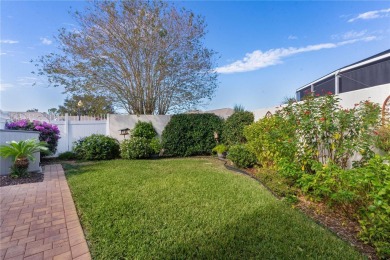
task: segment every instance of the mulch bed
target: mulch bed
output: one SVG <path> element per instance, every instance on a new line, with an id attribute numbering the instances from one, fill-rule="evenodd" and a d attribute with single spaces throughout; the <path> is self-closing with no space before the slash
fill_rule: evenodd
<path id="1" fill-rule="evenodd" d="M 358 239 L 358 235 L 360 230 L 360 226 L 358 222 L 350 219 L 346 217 L 342 213 L 338 213 L 335 209 L 331 209 L 322 203 L 314 202 L 308 200 L 304 197 L 300 196 L 299 201 L 295 206 L 318 223 L 326 227 L 334 233 L 345 241 L 349 243 L 353 246 L 359 251 L 364 254 L 370 259 L 379 259 L 374 248 Z"/>
<path id="2" fill-rule="evenodd" d="M 29 183 L 33 183 L 42 182 L 44 179 L 44 174 L 40 173 L 30 173 L 29 176 L 21 178 L 13 178 L 7 175 L 8 176 L 0 176 L 0 187 L 12 185 L 24 184 Z"/>

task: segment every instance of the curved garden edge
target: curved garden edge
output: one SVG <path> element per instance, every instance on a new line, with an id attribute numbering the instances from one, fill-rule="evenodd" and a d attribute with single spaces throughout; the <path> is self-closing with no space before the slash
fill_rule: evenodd
<path id="1" fill-rule="evenodd" d="M 329 209 L 325 209 L 324 205 L 307 200 L 304 196 L 298 196 L 299 202 L 291 207 L 299 209 L 302 213 L 306 215 L 319 225 L 329 230 L 334 234 L 355 248 L 370 259 L 379 259 L 374 248 L 370 245 L 359 240 L 358 235 L 360 229 L 359 224 L 335 212 L 330 212 Z M 240 169 L 228 164 L 228 160 L 219 158 L 215 158 L 224 162 L 225 168 L 236 173 L 243 174 L 255 180 L 268 190 L 273 196 L 280 200 L 283 198 L 277 194 L 269 187 L 252 173 L 246 169 Z"/>

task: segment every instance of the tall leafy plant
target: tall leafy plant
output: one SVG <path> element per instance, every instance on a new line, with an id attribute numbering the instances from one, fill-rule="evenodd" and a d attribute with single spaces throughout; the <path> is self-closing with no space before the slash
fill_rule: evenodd
<path id="1" fill-rule="evenodd" d="M 340 105 L 340 100 L 337 96 L 329 94 L 323 97 L 309 96 L 304 102 L 298 103 L 291 103 L 281 110 L 279 115 L 287 121 L 289 125 L 296 125 L 295 135 L 296 145 L 296 161 L 302 169 L 307 172 L 313 172 L 313 162 L 319 162 L 323 164 L 330 162 L 334 163 L 342 168 L 346 168 L 349 159 L 357 152 L 363 156 L 363 160 L 366 161 L 373 156 L 372 147 L 374 140 L 373 131 L 379 126 L 379 115 L 380 109 L 379 105 L 368 101 L 363 101 L 356 104 L 352 109 L 343 109 Z"/>

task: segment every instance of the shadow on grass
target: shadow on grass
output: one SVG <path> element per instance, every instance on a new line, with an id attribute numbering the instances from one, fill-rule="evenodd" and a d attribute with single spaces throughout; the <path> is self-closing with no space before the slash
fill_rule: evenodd
<path id="1" fill-rule="evenodd" d="M 347 244 L 329 233 L 307 219 L 305 225 L 298 224 L 297 219 L 291 212 L 287 213 L 272 208 L 270 213 L 266 213 L 258 211 L 243 215 L 240 220 L 229 224 L 220 230 L 213 230 L 208 234 L 204 233 L 187 241 L 175 244 L 170 247 L 160 249 L 161 254 L 158 254 L 157 258 L 168 259 L 181 259 L 185 258 L 190 259 L 363 259 L 363 257 Z M 297 218 L 304 218 L 302 215 Z"/>

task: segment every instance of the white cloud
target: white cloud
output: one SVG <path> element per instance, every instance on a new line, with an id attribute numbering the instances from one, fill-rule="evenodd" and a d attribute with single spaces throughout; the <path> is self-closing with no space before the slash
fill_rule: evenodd
<path id="1" fill-rule="evenodd" d="M 19 86 L 32 86 L 37 82 L 38 78 L 34 77 L 19 77 L 16 81 Z"/>
<path id="2" fill-rule="evenodd" d="M 371 11 L 359 14 L 357 17 L 353 18 L 348 20 L 348 22 L 353 22 L 357 20 L 364 20 L 375 19 L 389 16 L 390 14 L 390 8 L 388 9 L 386 9 Z"/>
<path id="3" fill-rule="evenodd" d="M 298 39 L 298 37 L 294 35 L 289 35 L 288 38 L 290 40 L 294 40 Z"/>
<path id="4" fill-rule="evenodd" d="M 14 86 L 12 84 L 6 83 L 0 83 L 0 92 L 4 91 L 9 88 L 11 88 Z"/>
<path id="5" fill-rule="evenodd" d="M 41 37 L 43 38 L 40 38 L 42 44 L 47 45 L 51 45 L 52 44 L 52 40 L 49 39 L 45 37 Z"/>
<path id="6" fill-rule="evenodd" d="M 341 38 L 345 40 L 354 39 L 361 37 L 363 37 L 365 34 L 366 36 L 367 30 L 361 31 L 352 31 L 354 30 L 346 32 L 342 36 L 341 34 Z"/>
<path id="7" fill-rule="evenodd" d="M 6 55 L 8 53 L 2 52 L 1 51 L 0 56 L 2 55 Z"/>
<path id="8" fill-rule="evenodd" d="M 12 40 L 6 39 L 8 40 L 0 40 L 0 43 L 7 44 L 15 44 L 20 42 L 16 40 Z"/>
<path id="9" fill-rule="evenodd" d="M 371 41 L 376 39 L 375 35 L 370 37 L 348 40 L 340 42 L 334 43 L 325 43 L 313 45 L 309 45 L 305 47 L 296 48 L 294 47 L 273 49 L 263 52 L 260 50 L 256 50 L 251 53 L 247 53 L 243 59 L 236 61 L 232 63 L 215 69 L 216 72 L 224 74 L 233 73 L 253 71 L 270 66 L 283 63 L 283 58 L 297 54 L 302 53 L 314 51 L 318 51 L 324 49 L 336 48 L 343 45 L 352 44 L 361 41 Z"/>

